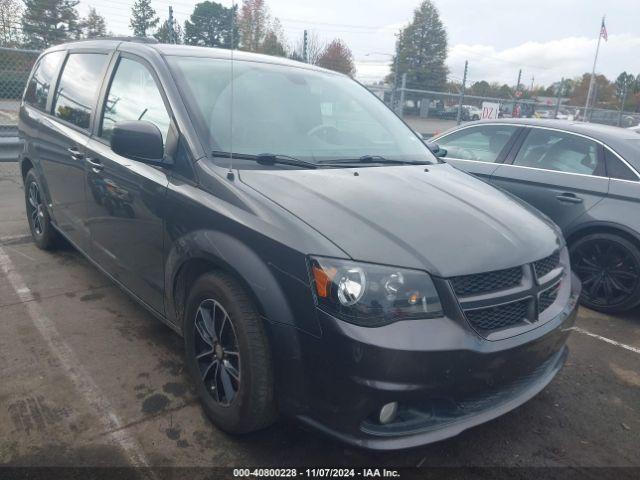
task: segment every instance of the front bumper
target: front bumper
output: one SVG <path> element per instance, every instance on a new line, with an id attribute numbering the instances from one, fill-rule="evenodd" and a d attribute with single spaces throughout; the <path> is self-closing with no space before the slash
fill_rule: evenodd
<path id="1" fill-rule="evenodd" d="M 521 405 L 537 394 L 555 377 L 567 358 L 566 340 L 576 315 L 580 286 L 579 281 L 573 276 L 568 302 L 555 317 L 536 328 L 510 338 L 494 341 L 483 339 L 462 320 L 447 317 L 421 321 L 406 321 L 379 328 L 357 327 L 321 313 L 322 338 L 304 337 L 302 348 L 306 373 L 305 386 L 297 385 L 299 395 L 303 395 L 296 416 L 305 423 L 347 443 L 369 449 L 386 450 L 409 448 L 449 438 L 469 428 L 491 420 Z M 399 402 L 399 411 L 396 421 L 382 426 L 376 419 L 377 412 L 385 403 Z"/>

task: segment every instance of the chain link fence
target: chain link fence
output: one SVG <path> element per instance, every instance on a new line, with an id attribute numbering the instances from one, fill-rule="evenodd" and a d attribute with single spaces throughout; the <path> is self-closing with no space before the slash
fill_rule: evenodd
<path id="1" fill-rule="evenodd" d="M 0 161 L 16 161 L 20 147 L 17 129 L 18 110 L 23 92 L 30 72 L 40 52 L 31 50 L 0 48 Z"/>
<path id="2" fill-rule="evenodd" d="M 640 125 L 640 112 L 634 112 L 590 107 L 586 115 L 584 106 L 571 105 L 569 99 L 560 97 L 545 97 L 534 99 L 502 98 L 472 95 L 461 92 L 443 92 L 400 87 L 394 90 L 391 86 L 375 85 L 367 85 L 369 89 L 389 106 L 409 124 L 416 131 L 426 136 L 432 135 L 462 123 L 481 119 L 483 107 L 488 103 L 498 106 L 498 118 L 535 118 L 583 121 L 626 128 Z"/>

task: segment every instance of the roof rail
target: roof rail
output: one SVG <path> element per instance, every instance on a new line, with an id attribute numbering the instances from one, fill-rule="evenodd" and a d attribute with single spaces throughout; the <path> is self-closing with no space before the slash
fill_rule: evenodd
<path id="1" fill-rule="evenodd" d="M 148 44 L 156 44 L 160 43 L 158 40 L 152 37 L 121 36 L 105 36 L 103 37 L 99 37 L 83 39 L 76 40 L 68 43 L 89 42 L 99 40 L 122 41 L 128 42 Z"/>

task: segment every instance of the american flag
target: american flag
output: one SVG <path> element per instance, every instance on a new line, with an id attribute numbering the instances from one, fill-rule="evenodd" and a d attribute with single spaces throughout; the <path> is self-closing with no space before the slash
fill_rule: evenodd
<path id="1" fill-rule="evenodd" d="M 606 41 L 608 41 L 608 35 L 606 27 L 604 18 L 603 18 L 601 26 L 600 35 L 600 37 L 604 39 Z"/>

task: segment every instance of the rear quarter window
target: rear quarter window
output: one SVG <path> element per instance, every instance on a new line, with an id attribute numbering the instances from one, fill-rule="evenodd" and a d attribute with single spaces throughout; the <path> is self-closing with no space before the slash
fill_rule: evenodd
<path id="1" fill-rule="evenodd" d="M 40 59 L 30 80 L 26 88 L 24 99 L 26 103 L 42 111 L 46 111 L 47 100 L 51 85 L 55 81 L 54 77 L 58 70 L 60 63 L 64 57 L 65 53 L 63 50 L 46 54 Z"/>
<path id="2" fill-rule="evenodd" d="M 638 176 L 614 154 L 610 149 L 605 147 L 605 158 L 607 174 L 610 178 L 613 178 L 625 180 L 638 181 Z"/>

